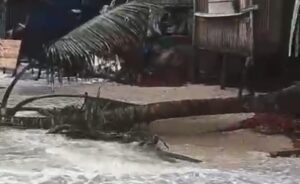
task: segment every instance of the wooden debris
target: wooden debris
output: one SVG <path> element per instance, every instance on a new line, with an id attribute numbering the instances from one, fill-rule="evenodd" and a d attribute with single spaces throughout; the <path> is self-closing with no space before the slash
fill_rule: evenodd
<path id="1" fill-rule="evenodd" d="M 163 159 L 166 158 L 168 158 L 167 160 L 169 160 L 169 158 L 174 159 L 179 160 L 195 163 L 200 163 L 203 161 L 193 158 L 192 158 L 188 156 L 175 153 L 164 151 L 159 151 L 157 152 L 159 156 Z"/>
<path id="2" fill-rule="evenodd" d="M 272 152 L 270 153 L 270 157 L 274 158 L 279 157 L 299 157 L 300 155 L 300 149 L 291 149 L 293 150 L 288 150 L 280 151 Z"/>

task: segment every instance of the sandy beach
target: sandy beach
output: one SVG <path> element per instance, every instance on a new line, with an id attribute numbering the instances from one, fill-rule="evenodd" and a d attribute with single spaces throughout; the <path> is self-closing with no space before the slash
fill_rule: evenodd
<path id="1" fill-rule="evenodd" d="M 231 163 L 232 160 L 249 158 L 249 153 L 256 152 L 265 153 L 292 147 L 291 139 L 281 135 L 273 136 L 267 136 L 256 133 L 249 130 L 244 130 L 226 133 L 215 133 L 215 131 L 234 124 L 245 119 L 252 117 L 254 115 L 250 113 L 248 114 L 234 114 L 207 116 L 201 116 L 160 120 L 154 122 L 148 127 L 150 131 L 163 137 L 171 146 L 172 150 L 214 163 L 216 165 L 222 165 L 225 167 L 233 165 L 239 168 L 240 164 Z M 107 98 L 139 104 L 143 104 L 164 101 L 187 99 L 203 99 L 223 97 L 233 97 L 237 95 L 237 89 L 231 88 L 224 90 L 220 90 L 219 86 L 192 85 L 188 85 L 180 87 L 139 87 L 119 84 L 108 82 L 103 83 L 96 80 L 80 80 L 77 84 L 76 82 L 66 83 L 63 85 L 56 84 L 54 94 L 84 94 L 84 92 L 88 92 L 90 96 L 96 96 L 100 85 L 101 87 L 101 96 Z M 30 96 L 46 94 L 52 94 L 51 89 L 44 79 L 39 81 L 34 81 L 27 79 L 19 81 L 10 100 L 11 105 L 23 99 Z M 80 104 L 83 101 L 76 99 L 72 99 L 60 98 L 62 99 L 41 100 L 29 105 L 32 106 L 43 106 L 58 107 L 76 103 Z M 7 85 L 11 79 L 7 76 L 4 76 L 0 84 L 3 86 Z M 233 154 L 236 159 L 227 159 L 228 162 L 224 162 L 223 157 L 233 158 Z M 2 94 L 5 89 L 1 89 Z"/>

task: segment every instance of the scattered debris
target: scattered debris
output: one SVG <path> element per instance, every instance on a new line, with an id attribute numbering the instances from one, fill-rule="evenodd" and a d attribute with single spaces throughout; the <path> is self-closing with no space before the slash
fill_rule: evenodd
<path id="1" fill-rule="evenodd" d="M 278 114 L 272 113 L 259 113 L 254 115 L 254 117 L 248 119 L 243 121 L 243 128 L 251 128 L 261 133 L 268 134 L 289 134 L 298 130 L 300 130 L 300 125 L 298 121 L 291 116 L 287 115 Z"/>

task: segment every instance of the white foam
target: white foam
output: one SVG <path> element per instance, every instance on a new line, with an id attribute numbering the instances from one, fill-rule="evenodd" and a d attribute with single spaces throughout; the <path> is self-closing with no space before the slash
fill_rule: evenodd
<path id="1" fill-rule="evenodd" d="M 217 183 L 221 184 L 226 183 L 248 184 L 252 183 L 277 184 L 295 184 L 300 182 L 300 178 L 298 174 L 300 166 L 300 161 L 294 158 L 288 159 L 269 159 L 260 165 L 256 165 L 238 170 L 221 170 L 204 168 L 201 164 L 195 165 L 188 163 L 177 163 L 173 164 L 162 161 L 152 153 L 146 152 L 140 149 L 134 144 L 124 144 L 110 143 L 99 141 L 77 140 L 70 140 L 58 135 L 46 135 L 44 131 L 36 130 L 25 131 L 6 129 L 1 129 L 0 140 L 0 183 L 10 184 L 11 183 L 99 183 L 111 183 L 115 184 L 120 183 L 184 183 L 188 184 L 197 183 Z"/>

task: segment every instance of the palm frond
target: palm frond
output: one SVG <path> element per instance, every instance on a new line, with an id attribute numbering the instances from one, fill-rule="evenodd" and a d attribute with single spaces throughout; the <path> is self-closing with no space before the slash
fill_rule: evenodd
<path id="1" fill-rule="evenodd" d="M 108 12 L 98 16 L 92 19 L 46 47 L 45 48 L 45 52 L 48 59 L 58 64 L 62 61 L 74 62 L 75 57 L 78 63 L 78 60 L 91 62 L 92 60 L 91 56 L 98 56 L 102 57 L 112 53 L 116 50 L 125 46 L 135 46 L 140 43 L 145 38 L 149 22 L 150 10 L 159 8 L 148 3 L 138 2 L 131 2 L 119 6 Z"/>

